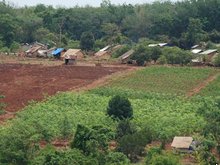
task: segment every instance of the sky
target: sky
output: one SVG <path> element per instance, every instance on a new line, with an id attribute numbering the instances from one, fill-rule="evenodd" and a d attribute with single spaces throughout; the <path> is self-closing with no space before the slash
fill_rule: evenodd
<path id="1" fill-rule="evenodd" d="M 53 5 L 55 7 L 73 7 L 77 5 L 80 6 L 84 6 L 88 4 L 91 6 L 99 6 L 102 1 L 103 0 L 61 0 L 63 1 L 59 0 L 6 0 L 6 2 L 10 2 L 14 4 L 15 6 L 19 7 L 27 5 L 28 6 L 33 6 L 37 4 L 38 4 Z M 122 3 L 131 4 L 135 4 L 150 3 L 156 0 L 111 0 L 111 3 L 114 4 L 124 4 Z"/>

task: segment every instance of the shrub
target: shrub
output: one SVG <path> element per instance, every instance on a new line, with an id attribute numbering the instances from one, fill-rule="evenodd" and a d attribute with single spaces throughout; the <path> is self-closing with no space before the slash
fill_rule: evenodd
<path id="1" fill-rule="evenodd" d="M 131 120 L 126 119 L 124 120 L 119 121 L 116 131 L 116 137 L 119 139 L 124 136 L 126 135 L 133 134 L 136 132 L 136 128 L 134 126 L 130 121 Z"/>
<path id="2" fill-rule="evenodd" d="M 172 47 L 172 48 L 167 47 L 163 49 L 163 51 L 162 55 L 164 55 L 166 57 L 168 65 L 169 64 L 180 64 L 185 65 L 189 63 L 190 62 L 192 58 L 192 54 L 189 52 L 176 47 Z"/>
<path id="3" fill-rule="evenodd" d="M 167 60 L 165 56 L 163 55 L 159 57 L 158 62 L 158 63 L 164 65 L 162 64 L 167 64 Z"/>
<path id="4" fill-rule="evenodd" d="M 66 139 L 70 136 L 72 132 L 71 131 L 71 122 L 70 124 L 69 120 L 66 115 L 65 116 L 62 123 L 61 124 L 61 132 L 62 138 Z"/>
<path id="5" fill-rule="evenodd" d="M 127 98 L 119 96 L 120 95 L 117 95 L 113 97 L 109 102 L 107 109 L 107 114 L 112 117 L 116 119 L 120 119 L 120 120 L 128 118 L 132 118 L 133 116 L 133 110 L 130 102 Z"/>
<path id="6" fill-rule="evenodd" d="M 142 66 L 146 63 L 144 62 L 147 62 L 151 60 L 152 52 L 151 48 L 147 46 L 143 45 L 139 44 L 141 45 L 138 45 L 135 49 L 135 50 L 131 59 L 136 61 L 137 65 Z"/>
<path id="7" fill-rule="evenodd" d="M 98 161 L 94 158 L 89 157 L 84 155 L 83 154 L 80 150 L 74 149 L 62 151 L 57 150 L 52 146 L 48 145 L 38 153 L 36 157 L 32 160 L 30 164 L 33 165 L 43 165 L 41 164 L 50 165 L 62 165 L 81 164 L 91 164 L 98 165 Z"/>
<path id="8" fill-rule="evenodd" d="M 106 161 L 105 165 L 126 165 L 130 164 L 130 162 L 128 158 L 122 153 L 118 152 L 110 152 L 106 157 Z"/>
<path id="9" fill-rule="evenodd" d="M 150 161 L 145 164 L 150 165 L 180 165 L 179 159 L 176 157 L 170 154 L 166 154 L 160 155 L 162 154 L 158 154 L 154 155 Z"/>
<path id="10" fill-rule="evenodd" d="M 99 154 L 100 151 L 105 152 L 107 151 L 108 147 L 108 141 L 113 138 L 113 133 L 108 129 L 101 126 L 96 126 L 92 128 L 89 128 L 85 126 L 79 124 L 77 127 L 77 129 L 74 137 L 72 142 L 71 143 L 71 148 L 76 148 L 84 152 L 85 154 L 90 155 L 92 154 L 93 155 Z"/>
<path id="11" fill-rule="evenodd" d="M 145 149 L 146 144 L 150 143 L 152 140 L 152 134 L 150 130 L 149 129 L 145 129 L 143 130 L 142 130 L 133 134 L 129 134 L 122 137 L 119 141 L 118 151 L 122 152 L 123 153 L 133 162 L 135 162 L 139 160 L 139 156 L 143 156 Z"/>
<path id="12" fill-rule="evenodd" d="M 214 59 L 214 64 L 216 67 L 220 67 L 220 55 L 217 55 Z"/>

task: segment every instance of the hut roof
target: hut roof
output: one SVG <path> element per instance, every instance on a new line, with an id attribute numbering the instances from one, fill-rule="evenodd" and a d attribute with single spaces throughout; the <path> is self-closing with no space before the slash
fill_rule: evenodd
<path id="1" fill-rule="evenodd" d="M 62 55 L 64 56 L 77 56 L 77 53 L 81 52 L 81 49 L 68 49 L 65 53 L 65 54 Z"/>
<path id="2" fill-rule="evenodd" d="M 35 46 L 26 51 L 26 53 L 31 53 L 31 54 L 36 52 L 40 49 L 41 49 L 42 46 Z"/>
<path id="3" fill-rule="evenodd" d="M 194 49 L 190 51 L 194 54 L 197 54 L 203 51 L 201 50 L 203 49 Z"/>
<path id="4" fill-rule="evenodd" d="M 99 51 L 95 53 L 95 57 L 100 57 L 109 53 L 106 51 Z"/>
<path id="5" fill-rule="evenodd" d="M 199 54 L 203 55 L 209 55 L 209 54 L 217 52 L 217 49 L 209 49 L 205 51 Z"/>
<path id="6" fill-rule="evenodd" d="M 121 56 L 119 58 L 123 60 L 131 56 L 134 52 L 134 50 L 129 50 L 129 51 L 125 53 Z"/>
<path id="7" fill-rule="evenodd" d="M 192 144 L 193 138 L 191 137 L 176 137 L 178 136 L 174 137 L 173 141 L 171 145 L 172 147 L 182 149 L 189 149 L 190 145 Z"/>
<path id="8" fill-rule="evenodd" d="M 98 51 L 106 51 L 112 46 L 109 45 L 105 47 Z"/>
<path id="9" fill-rule="evenodd" d="M 77 58 L 77 57 L 81 51 L 81 49 L 69 49 L 61 56 L 68 59 L 73 59 Z"/>

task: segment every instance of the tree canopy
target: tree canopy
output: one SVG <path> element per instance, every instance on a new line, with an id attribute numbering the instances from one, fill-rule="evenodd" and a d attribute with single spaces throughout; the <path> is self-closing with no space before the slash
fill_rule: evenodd
<path id="1" fill-rule="evenodd" d="M 160 2 L 158 1 L 150 4 L 134 5 L 128 4 L 114 5 L 109 1 L 103 1 L 100 7 L 93 7 L 89 6 L 81 7 L 77 6 L 72 8 L 64 8 L 60 7 L 56 8 L 41 4 L 31 7 L 14 7 L 4 1 L 0 3 L 0 44 L 1 48 L 6 47 L 10 48 L 14 41 L 15 42 L 22 43 L 38 41 L 53 45 L 59 44 L 61 38 L 61 45 L 67 46 L 69 42 L 79 40 L 87 33 L 93 34 L 95 40 L 101 40 L 109 44 L 116 43 L 120 43 L 122 38 L 127 38 L 132 41 L 136 42 L 141 38 L 148 38 L 156 40 L 171 41 L 182 48 L 189 48 L 194 44 L 203 41 L 211 40 L 213 42 L 220 42 L 220 20 L 218 19 L 220 16 L 220 1 L 216 0 L 183 0 L 185 1 L 175 2 L 166 1 Z M 85 49 L 92 49 L 92 46 L 88 46 L 90 47 Z"/>

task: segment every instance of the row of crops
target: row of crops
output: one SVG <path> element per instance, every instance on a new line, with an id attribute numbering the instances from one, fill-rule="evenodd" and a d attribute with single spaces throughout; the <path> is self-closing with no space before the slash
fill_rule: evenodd
<path id="1" fill-rule="evenodd" d="M 109 87 L 116 87 L 126 89 L 131 89 L 138 90 L 146 92 L 151 92 L 162 93 L 180 95 L 184 95 L 188 92 L 196 87 L 200 83 L 208 78 L 209 76 L 214 75 L 219 72 L 217 69 L 207 68 L 203 68 L 181 67 L 172 67 L 156 66 L 154 67 L 150 67 L 140 70 L 135 73 L 131 74 L 130 76 L 121 78 L 113 81 L 109 85 Z"/>
<path id="2" fill-rule="evenodd" d="M 38 133 L 39 129 L 42 129 L 54 138 L 61 136 L 61 130 L 60 126 L 66 115 L 71 124 L 72 132 L 74 134 L 77 124 L 82 124 L 90 127 L 96 125 L 103 125 L 109 127 L 114 130 L 116 125 L 115 121 L 110 118 L 106 115 L 106 108 L 111 97 L 98 93 L 102 93 L 104 89 L 91 91 L 90 93 L 79 94 L 71 93 L 63 93 L 50 98 L 45 102 L 34 104 L 26 107 L 24 111 L 18 113 L 17 117 L 11 121 L 7 126 L 1 126 L 1 134 L 17 127 L 31 127 L 32 134 Z M 134 111 L 134 117 L 133 122 L 141 128 L 146 126 L 150 126 L 156 134 L 156 136 L 165 135 L 171 138 L 176 135 L 190 135 L 201 130 L 204 123 L 203 119 L 197 116 L 196 113 L 199 107 L 203 106 L 203 101 L 194 99 L 193 101 L 178 97 L 173 97 L 169 96 L 165 99 L 165 95 L 160 98 L 155 94 L 151 94 L 151 96 L 143 96 L 139 95 L 139 98 L 130 98 Z M 117 91 L 113 89 L 112 92 Z M 118 91 L 122 92 L 120 88 Z M 109 91 L 111 89 L 105 89 Z M 136 93 L 136 97 L 138 97 Z"/>

